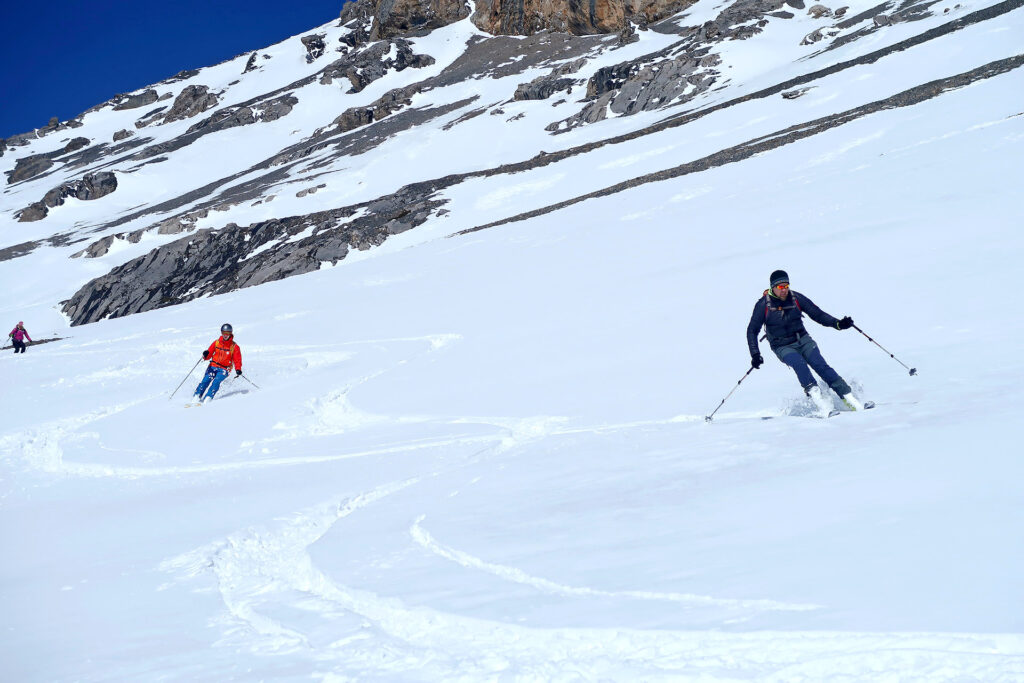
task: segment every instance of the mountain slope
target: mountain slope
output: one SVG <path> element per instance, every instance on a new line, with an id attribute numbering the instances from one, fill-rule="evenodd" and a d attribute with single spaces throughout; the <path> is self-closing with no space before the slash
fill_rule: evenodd
<path id="1" fill-rule="evenodd" d="M 550 73 L 551 62 L 514 72 L 541 45 L 569 62 L 586 57 L 578 78 L 683 44 L 697 36 L 639 30 L 640 41 L 618 48 L 619 36 L 486 37 L 468 19 L 408 39 L 414 55 L 431 55 L 435 64 L 389 72 L 356 94 L 315 82 L 290 90 L 299 102 L 284 118 L 213 132 L 153 163 L 106 158 L 9 184 L 3 197 L 7 258 L 1 264 L 7 315 L 53 343 L 0 357 L 12 396 L 0 420 L 0 532 L 11 551 L 0 564 L 0 604 L 9 628 L 0 652 L 12 680 L 192 679 L 577 680 L 1018 680 L 1024 676 L 1020 479 L 1015 409 L 1022 397 L 1015 281 L 1022 248 L 1017 190 L 1024 133 L 1015 45 L 1022 12 L 1011 4 L 929 7 L 924 17 L 874 28 L 875 6 L 853 6 L 845 15 L 869 17 L 809 46 L 799 41 L 825 23 L 791 7 L 748 38 L 716 44 L 718 80 L 686 103 L 606 117 L 557 134 L 543 129 L 596 102 L 512 100 L 516 85 Z M 803 419 L 801 393 L 790 371 L 771 358 L 741 385 L 709 425 L 703 419 L 750 366 L 743 333 L 751 308 L 778 266 L 828 313 L 853 316 L 858 325 L 919 372 L 913 376 L 860 335 L 807 324 L 826 357 L 877 409 L 826 420 Z M 224 245 L 219 272 L 189 272 L 187 290 L 140 313 L 71 326 L 57 309 L 93 278 L 139 283 L 183 239 Z M 346 133 L 316 132 L 346 108 L 443 73 L 484 41 L 499 78 L 435 82 L 401 110 Z M 207 408 L 182 410 L 199 370 L 168 400 L 225 320 L 234 325 L 250 382 L 232 378 Z M 37 222 L 15 222 L 13 215 L 58 184 L 109 168 L 118 176 L 117 190 L 96 200 L 67 199 Z M 336 240 L 337 261 L 316 255 L 340 227 L 417 202 L 431 203 L 426 220 L 403 231 L 364 221 L 370 243 Z M 298 38 L 263 52 L 293 61 L 275 79 L 222 99 L 220 107 L 277 91 L 322 68 Z M 233 276 L 251 262 L 308 248 L 316 270 L 237 289 Z M 730 8 L 701 1 L 668 23 L 702 27 Z M 108 108 L 86 116 L 74 136 L 103 119 L 111 134 L 139 114 Z M 148 227 L 206 204 L 222 206 L 173 234 Z M 218 91 L 246 67 L 246 56 L 196 77 Z M 52 132 L 0 156 L 3 164 L 61 146 Z M 194 119 L 138 128 L 156 144 L 174 142 Z M 329 145 L 284 164 L 250 171 L 268 158 L 330 139 Z M 68 258 L 104 238 L 138 230 L 139 242 L 113 238 L 101 256 Z M 632 103 L 649 74 L 612 89 Z M 327 25 L 327 45 L 345 31 Z M 474 56 L 464 74 L 482 73 Z"/>

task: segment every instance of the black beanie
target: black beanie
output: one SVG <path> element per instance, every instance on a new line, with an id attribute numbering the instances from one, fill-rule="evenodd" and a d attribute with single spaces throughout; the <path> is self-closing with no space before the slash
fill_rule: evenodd
<path id="1" fill-rule="evenodd" d="M 771 287 L 775 287 L 777 285 L 781 283 L 789 283 L 789 276 L 785 271 L 781 270 L 776 270 L 771 274 L 770 279 L 770 283 Z"/>

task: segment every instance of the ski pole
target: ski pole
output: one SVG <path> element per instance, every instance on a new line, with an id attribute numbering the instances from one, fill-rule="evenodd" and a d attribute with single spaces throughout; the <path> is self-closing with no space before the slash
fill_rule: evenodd
<path id="1" fill-rule="evenodd" d="M 750 367 L 737 383 L 737 385 L 724 397 L 720 403 L 711 414 L 705 417 L 705 422 L 711 422 L 714 414 L 718 411 L 725 402 L 746 378 L 756 368 Z"/>
<path id="2" fill-rule="evenodd" d="M 885 352 L 892 358 L 902 365 L 905 368 L 909 370 L 909 375 L 913 376 L 917 374 L 916 368 L 910 368 L 896 357 L 890 352 L 879 344 L 862 330 L 854 324 L 852 327 Z"/>
<path id="3" fill-rule="evenodd" d="M 244 379 L 256 388 L 260 390 L 260 387 L 250 380 L 249 381 L 248 377 L 242 374 L 237 375 Z"/>
<path id="4" fill-rule="evenodd" d="M 174 395 L 191 375 L 198 366 L 204 359 L 200 358 L 197 362 L 170 396 L 168 400 L 172 399 Z"/>

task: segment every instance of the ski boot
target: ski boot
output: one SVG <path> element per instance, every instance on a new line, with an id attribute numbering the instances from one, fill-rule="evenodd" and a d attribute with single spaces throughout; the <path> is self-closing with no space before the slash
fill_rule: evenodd
<path id="1" fill-rule="evenodd" d="M 820 388 L 815 384 L 804 386 L 804 392 L 810 399 L 817 415 L 822 417 L 831 416 L 834 411 L 830 402 L 822 393 Z"/>
<path id="2" fill-rule="evenodd" d="M 860 411 L 865 409 L 865 405 L 851 392 L 840 397 L 841 399 L 847 408 L 848 408 L 852 411 Z"/>

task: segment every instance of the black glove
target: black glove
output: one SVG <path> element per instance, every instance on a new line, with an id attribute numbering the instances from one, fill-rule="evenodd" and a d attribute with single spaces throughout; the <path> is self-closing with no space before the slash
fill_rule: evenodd
<path id="1" fill-rule="evenodd" d="M 204 350 L 202 354 L 203 359 L 208 359 L 209 355 L 209 351 L 208 350 Z"/>
<path id="2" fill-rule="evenodd" d="M 763 364 L 764 360 L 761 354 L 758 353 L 752 356 L 751 360 L 751 364 L 752 368 L 757 369 Z"/>
<path id="3" fill-rule="evenodd" d="M 851 317 L 846 316 L 836 322 L 836 327 L 840 330 L 844 330 L 848 329 L 853 326 L 854 322 Z"/>
<path id="4" fill-rule="evenodd" d="M 236 376 L 241 376 L 242 374 L 242 370 L 240 369 L 236 369 Z"/>

